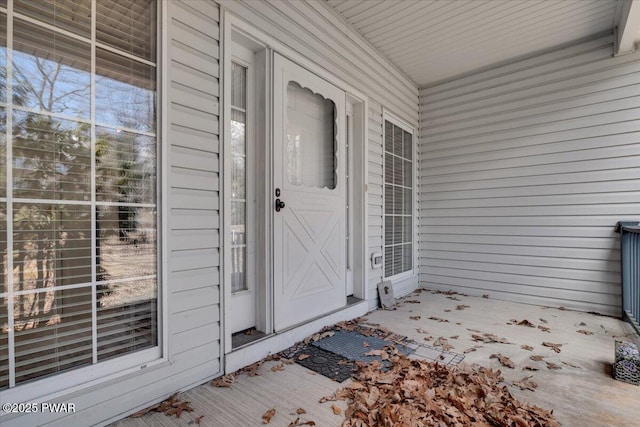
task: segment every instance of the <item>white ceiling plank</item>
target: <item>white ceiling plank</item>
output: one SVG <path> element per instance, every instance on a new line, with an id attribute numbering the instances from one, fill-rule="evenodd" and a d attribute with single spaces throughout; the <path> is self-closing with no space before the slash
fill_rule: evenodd
<path id="1" fill-rule="evenodd" d="M 541 26 L 525 21 L 512 24 L 524 31 L 530 29 L 532 36 L 528 38 L 517 38 L 502 42 L 501 34 L 494 34 L 488 38 L 478 39 L 466 45 L 470 53 L 465 54 L 465 60 L 470 61 L 476 59 L 489 58 L 493 56 L 499 56 L 501 51 L 508 47 L 513 47 L 515 53 L 518 48 L 522 53 L 516 56 L 526 55 L 529 46 L 536 46 L 540 51 L 557 45 L 556 40 L 565 39 L 573 34 L 583 33 L 593 28 L 595 33 L 602 33 L 609 28 L 612 17 L 612 11 L 600 7 L 599 13 L 572 14 L 573 19 L 569 25 L 559 26 L 557 22 L 565 22 L 563 14 L 553 14 L 547 16 L 545 24 Z M 461 56 L 455 51 L 440 51 L 434 48 L 433 53 L 440 55 L 445 59 L 451 56 Z M 399 62 L 409 70 L 415 63 L 404 63 L 394 56 L 393 60 Z"/>
<path id="2" fill-rule="evenodd" d="M 506 16 L 501 19 L 491 21 L 480 27 L 473 28 L 472 34 L 467 36 L 467 39 L 460 43 L 466 51 L 474 51 L 471 47 L 480 44 L 486 45 L 487 41 L 496 39 L 514 41 L 520 40 L 528 25 L 535 25 L 538 30 L 547 23 L 549 19 L 554 19 L 559 16 L 563 16 L 563 12 L 572 10 L 569 3 L 558 3 L 547 5 L 543 1 L 525 8 L 521 8 Z M 450 48 L 456 45 L 448 40 L 441 42 L 442 38 L 440 38 L 438 43 L 428 44 L 431 53 L 449 52 L 459 50 Z M 513 33 L 512 37 L 504 37 Z"/>
<path id="3" fill-rule="evenodd" d="M 502 64 L 540 52 L 547 51 L 598 35 L 612 30 L 617 23 L 630 22 L 634 25 L 620 35 L 623 40 L 640 38 L 640 23 L 634 24 L 636 14 L 622 14 L 621 2 L 629 1 L 635 8 L 640 0 L 457 0 L 453 1 L 435 0 L 386 0 L 383 4 L 377 1 L 347 0 L 328 0 L 327 4 L 339 14 L 357 31 L 393 63 L 421 87 L 427 86 L 478 70 L 482 70 L 496 64 Z M 617 15 L 624 16 L 626 20 L 616 19 Z"/>
<path id="4" fill-rule="evenodd" d="M 458 2 L 447 3 L 446 7 L 438 9 L 437 13 L 430 14 L 424 21 L 414 22 L 404 22 L 402 26 L 398 26 L 393 28 L 388 28 L 383 40 L 378 43 L 382 49 L 394 49 L 398 46 L 413 42 L 424 42 L 429 40 L 428 36 L 440 28 L 450 28 L 454 25 L 453 22 L 466 14 L 470 13 L 475 9 L 480 8 L 483 2 L 474 2 L 462 1 Z"/>
<path id="5" fill-rule="evenodd" d="M 362 13 L 367 11 L 373 6 L 377 6 L 382 2 L 367 0 L 350 0 L 348 4 L 344 5 L 346 6 L 344 10 L 343 15 L 350 18 L 356 18 Z"/>
<path id="6" fill-rule="evenodd" d="M 408 17 L 413 16 L 415 13 L 425 9 L 425 3 L 435 3 L 436 0 L 424 1 L 405 1 L 397 5 L 388 2 L 384 3 L 385 7 L 383 13 L 372 11 L 366 17 L 364 13 L 357 20 L 353 20 L 353 24 L 359 31 L 364 32 L 371 33 L 370 29 L 381 28 L 385 28 L 395 23 L 401 22 Z"/>
<path id="7" fill-rule="evenodd" d="M 622 11 L 622 15 L 618 24 L 618 36 L 616 50 L 615 54 L 618 55 L 633 52 L 635 49 L 635 44 L 638 40 L 638 34 L 640 31 L 640 0 L 625 0 Z"/>

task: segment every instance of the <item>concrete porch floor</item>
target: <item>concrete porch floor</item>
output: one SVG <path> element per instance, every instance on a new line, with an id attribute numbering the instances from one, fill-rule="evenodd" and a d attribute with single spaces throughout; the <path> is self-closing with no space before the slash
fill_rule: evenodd
<path id="1" fill-rule="evenodd" d="M 511 392 L 518 399 L 552 411 L 563 426 L 637 426 L 640 419 L 640 387 L 612 380 L 611 367 L 614 356 L 614 339 L 623 337 L 639 342 L 629 325 L 617 319 L 585 313 L 459 295 L 433 294 L 428 290 L 401 300 L 395 310 L 378 310 L 366 315 L 367 321 L 429 345 L 439 337 L 445 337 L 458 353 L 475 346 L 482 346 L 467 354 L 463 363 L 475 363 L 501 370 Z M 205 415 L 200 420 L 201 426 L 261 426 L 264 412 L 275 407 L 276 413 L 269 425 L 286 426 L 297 418 L 296 409 L 303 408 L 306 412 L 300 419 L 314 421 L 316 426 L 340 426 L 344 415 L 335 415 L 331 408 L 332 402 L 321 404 L 317 400 L 344 386 L 347 382 L 340 384 L 295 364 L 285 365 L 284 370 L 272 371 L 277 362 L 266 362 L 260 369 L 261 376 L 240 375 L 230 388 L 216 388 L 207 383 L 179 395 L 182 400 L 190 401 L 195 411 L 184 414 L 178 419 L 154 412 L 139 418 L 128 418 L 113 424 L 119 427 L 180 426 L 195 425 L 196 416 Z M 509 344 L 473 342 L 471 335 L 479 333 L 468 329 L 494 334 L 513 343 Z M 530 375 L 539 386 L 534 392 L 521 390 L 509 383 Z M 496 352 L 508 357 L 516 364 L 515 369 L 500 366 L 498 360 L 489 357 Z M 513 320 L 527 320 L 535 325 L 550 328 L 548 333 L 539 328 L 506 324 Z M 543 341 L 562 344 L 560 354 L 542 345 Z M 562 367 L 557 370 L 547 369 L 546 361 Z M 538 367 L 539 371 L 523 371 L 525 365 Z M 531 355 L 545 356 L 542 362 L 529 359 Z M 521 349 L 522 344 L 533 347 L 532 351 Z M 585 335 L 577 330 L 590 331 L 594 335 Z M 337 407 L 346 408 L 345 402 L 337 402 Z M 449 321 L 441 322 L 428 317 L 437 317 Z M 423 339 L 429 336 L 434 337 L 430 342 Z M 409 317 L 421 316 L 416 321 Z"/>

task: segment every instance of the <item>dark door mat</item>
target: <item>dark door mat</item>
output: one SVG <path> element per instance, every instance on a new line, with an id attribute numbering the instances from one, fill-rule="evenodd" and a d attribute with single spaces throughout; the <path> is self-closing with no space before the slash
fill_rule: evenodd
<path id="1" fill-rule="evenodd" d="M 383 361 L 379 356 L 368 356 L 365 354 L 373 350 L 381 350 L 386 346 L 393 345 L 401 353 L 407 356 L 415 350 L 405 345 L 372 336 L 366 336 L 354 331 L 343 331 L 337 330 L 333 336 L 327 337 L 312 343 L 312 345 L 340 355 L 350 360 L 366 362 L 371 362 L 375 360 Z"/>
<path id="2" fill-rule="evenodd" d="M 354 361 L 349 360 L 342 356 L 312 345 L 308 345 L 300 349 L 293 357 L 296 363 L 322 375 L 338 382 L 342 382 L 351 377 L 357 368 Z"/>

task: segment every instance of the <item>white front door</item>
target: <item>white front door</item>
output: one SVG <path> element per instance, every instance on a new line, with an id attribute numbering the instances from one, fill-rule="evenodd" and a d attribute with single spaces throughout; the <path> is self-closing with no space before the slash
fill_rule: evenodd
<path id="1" fill-rule="evenodd" d="M 345 103 L 345 92 L 280 55 L 274 54 L 274 170 L 273 206 L 274 246 L 274 328 L 278 331 L 322 315 L 346 305 L 346 249 L 345 228 L 346 224 Z"/>

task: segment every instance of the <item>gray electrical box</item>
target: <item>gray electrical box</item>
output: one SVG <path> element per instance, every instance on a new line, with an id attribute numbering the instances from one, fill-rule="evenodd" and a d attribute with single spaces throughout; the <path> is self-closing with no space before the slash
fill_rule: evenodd
<path id="1" fill-rule="evenodd" d="M 375 252 L 371 254 L 371 268 L 373 269 L 377 269 L 382 267 L 382 254 L 379 252 Z"/>

